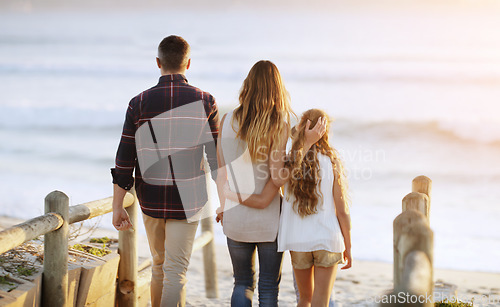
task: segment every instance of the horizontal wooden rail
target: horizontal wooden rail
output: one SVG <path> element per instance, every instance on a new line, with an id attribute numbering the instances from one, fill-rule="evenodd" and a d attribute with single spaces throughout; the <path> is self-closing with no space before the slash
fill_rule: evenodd
<path id="1" fill-rule="evenodd" d="M 89 219 L 108 213 L 112 211 L 112 197 L 106 198 L 70 207 L 69 212 L 70 216 L 69 220 L 69 224 L 75 223 Z M 134 202 L 134 196 L 128 192 L 125 196 L 123 203 L 124 208 L 131 206 Z"/>
<path id="2" fill-rule="evenodd" d="M 33 218 L 22 223 L 15 225 L 0 232 L 0 254 L 5 252 L 20 245 L 37 237 L 58 229 L 63 225 L 63 219 L 58 213 L 48 213 L 47 214 Z M 83 221 L 112 211 L 112 197 L 108 197 L 103 199 L 69 207 L 70 218 L 69 224 Z M 123 200 L 124 207 L 130 207 L 134 202 L 134 196 L 128 192 Z"/>
<path id="3" fill-rule="evenodd" d="M 200 236 L 196 237 L 196 238 L 193 244 L 193 251 L 195 251 L 202 248 L 206 245 L 210 243 L 214 238 L 214 234 L 208 231 L 203 231 Z"/>
<path id="4" fill-rule="evenodd" d="M 63 219 L 60 214 L 52 213 L 48 213 L 34 218 L 13 226 L 0 232 L 0 254 L 18 246 L 39 236 L 58 229 L 63 225 Z"/>

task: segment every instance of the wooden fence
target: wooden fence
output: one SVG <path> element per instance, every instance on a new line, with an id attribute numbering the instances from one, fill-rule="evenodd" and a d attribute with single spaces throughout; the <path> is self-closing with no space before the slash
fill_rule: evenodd
<path id="1" fill-rule="evenodd" d="M 0 254 L 5 252 L 39 236 L 44 234 L 44 256 L 42 286 L 42 306 L 66 306 L 68 291 L 68 238 L 69 224 L 79 222 L 112 212 L 112 197 L 102 199 L 74 206 L 69 206 L 69 197 L 61 191 L 52 191 L 45 199 L 45 214 L 11 227 L 0 232 Z M 133 228 L 128 230 L 119 232 L 118 252 L 120 253 L 120 262 L 118 270 L 118 280 L 116 298 L 117 306 L 137 306 L 138 300 L 136 288 L 138 273 L 137 233 Z M 195 241 L 193 249 L 203 248 L 206 295 L 210 299 L 218 297 L 214 240 L 212 220 L 209 216 L 201 221 L 202 234 Z M 138 225 L 138 202 L 134 191 L 126 194 L 123 204 L 129 215 L 133 225 Z"/>
<path id="2" fill-rule="evenodd" d="M 423 301 L 423 298 L 432 297 L 433 289 L 433 233 L 430 227 L 430 198 L 432 181 L 428 177 L 420 176 L 414 179 L 412 183 L 412 192 L 404 197 L 402 203 L 402 213 L 395 218 L 393 224 L 394 238 L 394 290 L 393 294 L 406 293 L 412 295 L 415 300 L 420 299 L 412 305 L 419 306 L 434 306 L 429 300 Z"/>

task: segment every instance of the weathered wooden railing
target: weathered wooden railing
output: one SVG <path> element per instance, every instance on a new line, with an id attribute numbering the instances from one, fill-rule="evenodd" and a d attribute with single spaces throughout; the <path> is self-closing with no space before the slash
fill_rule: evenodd
<path id="1" fill-rule="evenodd" d="M 68 300 L 68 236 L 69 224 L 82 221 L 111 212 L 112 208 L 112 197 L 69 207 L 69 197 L 61 191 L 52 191 L 45 199 L 45 215 L 39 216 L 4 230 L 0 232 L 0 254 L 5 252 L 39 236 L 44 234 L 44 262 L 42 282 L 42 306 L 64 306 Z M 137 306 L 138 299 L 136 290 L 138 270 L 137 233 L 133 228 L 128 230 L 119 232 L 119 244 L 120 262 L 118 271 L 117 302 L 118 306 Z M 195 240 L 194 249 L 203 248 L 205 273 L 206 295 L 209 299 L 218 297 L 213 228 L 211 218 L 206 218 L 201 221 L 202 235 Z M 129 215 L 133 226 L 138 224 L 138 203 L 135 193 L 126 193 L 123 204 Z"/>
<path id="2" fill-rule="evenodd" d="M 432 301 L 427 298 L 432 297 L 433 289 L 433 233 L 429 225 L 430 200 L 431 186 L 432 182 L 428 177 L 420 176 L 414 179 L 412 183 L 412 192 L 404 197 L 402 203 L 402 213 L 395 218 L 393 225 L 394 237 L 394 291 L 392 294 L 397 295 L 402 292 L 413 296 L 413 299 L 418 300 L 414 305 L 423 306 L 433 306 Z"/>
<path id="3" fill-rule="evenodd" d="M 193 251 L 202 248 L 203 254 L 204 267 L 205 289 L 207 298 L 218 298 L 218 293 L 217 272 L 216 261 L 215 248 L 212 218 L 208 217 L 201 220 L 201 228 L 202 232 L 200 236 L 196 238 L 195 243 L 194 241 Z"/>

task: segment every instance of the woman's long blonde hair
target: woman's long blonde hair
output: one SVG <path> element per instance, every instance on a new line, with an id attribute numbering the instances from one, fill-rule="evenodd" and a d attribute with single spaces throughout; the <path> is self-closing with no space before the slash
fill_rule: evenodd
<path id="1" fill-rule="evenodd" d="M 333 166 L 335 179 L 337 179 L 341 187 L 342 197 L 347 203 L 349 200 L 347 192 L 347 183 L 343 165 L 336 150 L 329 145 L 329 130 L 331 122 L 330 118 L 324 111 L 317 109 L 311 109 L 304 112 L 293 136 L 293 140 L 291 152 L 291 178 L 289 182 L 288 200 L 292 193 L 295 199 L 293 205 L 294 210 L 302 217 L 316 213 L 319 200 L 323 200 L 323 193 L 331 193 L 331 191 L 322 191 L 316 187 L 321 184 L 321 179 L 319 175 L 320 168 L 317 154 L 320 153 L 329 157 Z M 310 127 L 314 127 L 320 117 L 327 119 L 327 128 L 325 133 L 320 140 L 313 145 L 303 157 L 302 154 L 305 137 L 305 129 L 307 120 L 311 121 Z M 326 174 L 326 176 L 331 176 L 331 174 Z"/>
<path id="2" fill-rule="evenodd" d="M 253 162 L 264 160 L 272 150 L 279 148 L 281 140 L 281 136 L 290 129 L 290 114 L 294 114 L 290 107 L 289 96 L 277 67 L 270 61 L 260 60 L 252 67 L 243 83 L 240 93 L 239 99 L 240 105 L 234 110 L 233 123 L 235 119 L 239 127 L 237 136 L 247 143 L 250 156 Z"/>

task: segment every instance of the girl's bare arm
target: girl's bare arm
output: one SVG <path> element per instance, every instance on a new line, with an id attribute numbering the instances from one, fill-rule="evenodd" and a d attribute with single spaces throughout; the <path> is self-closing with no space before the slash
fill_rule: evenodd
<path id="1" fill-rule="evenodd" d="M 343 259 L 348 263 L 341 269 L 347 269 L 352 266 L 351 245 L 351 221 L 350 216 L 349 209 L 343 194 L 339 181 L 339 176 L 334 169 L 334 174 L 333 195 L 335 206 L 336 215 L 339 223 L 344 240 L 345 246 L 345 250 L 343 254 Z"/>

